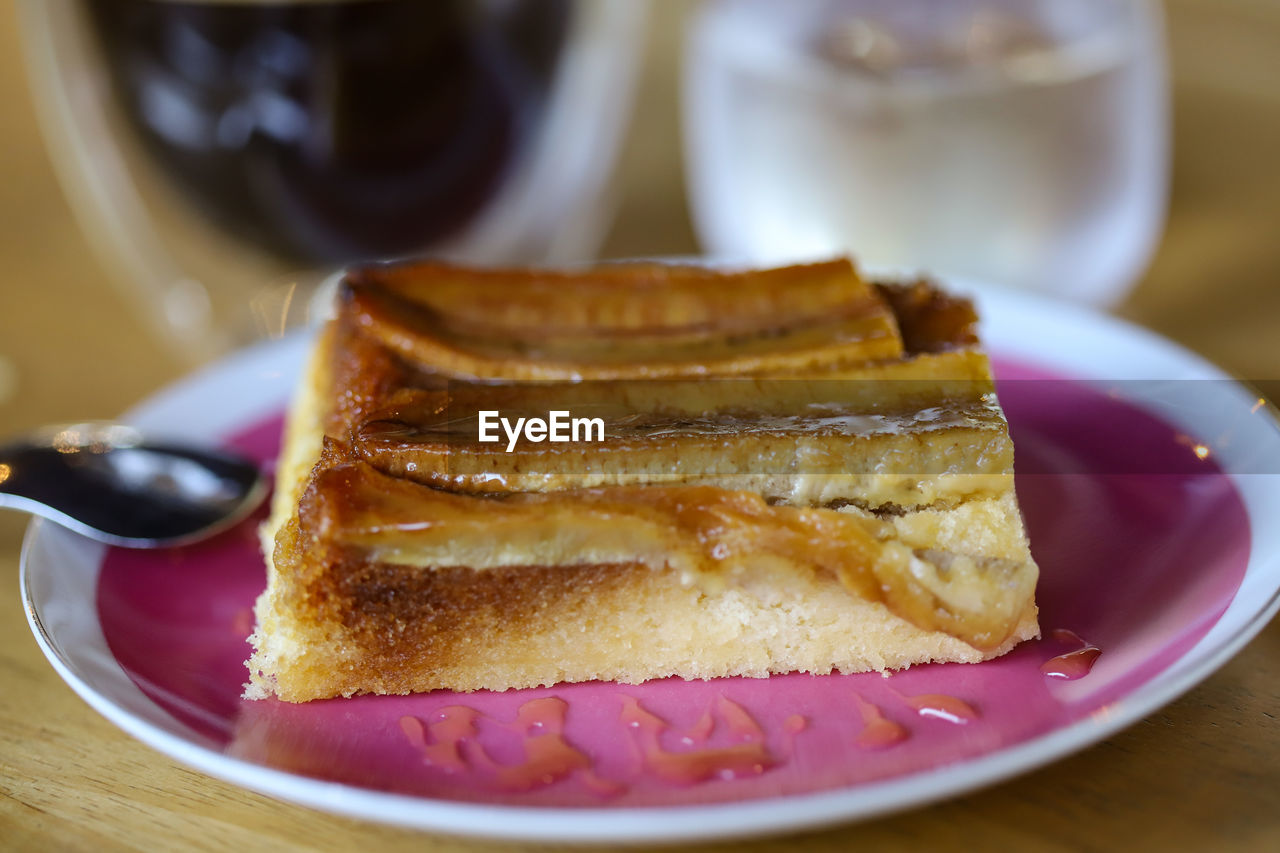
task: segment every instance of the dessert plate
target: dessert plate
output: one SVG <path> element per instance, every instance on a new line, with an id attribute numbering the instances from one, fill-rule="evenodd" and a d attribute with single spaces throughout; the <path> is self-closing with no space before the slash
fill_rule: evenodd
<path id="1" fill-rule="evenodd" d="M 253 600 L 265 582 L 252 519 L 217 539 L 177 551 L 135 552 L 107 549 L 41 521 L 33 522 L 24 545 L 22 587 L 29 619 L 39 645 L 61 676 L 96 710 L 154 748 L 201 771 L 279 798 L 361 818 L 458 834 L 544 841 L 694 840 L 777 832 L 845 821 L 928 802 L 1007 778 L 1094 743 L 1157 709 L 1214 671 L 1261 629 L 1280 604 L 1280 529 L 1264 521 L 1280 515 L 1280 432 L 1267 404 L 1205 362 L 1156 336 L 1113 319 L 1030 295 L 973 288 L 979 301 L 1018 455 L 1018 488 L 1042 577 L 1038 595 L 1044 638 L 985 664 L 922 666 L 887 677 L 871 674 L 654 682 L 638 686 L 597 683 L 508 692 L 341 699 L 294 705 L 240 700 Z M 272 465 L 286 403 L 308 342 L 304 335 L 261 344 L 192 377 L 138 407 L 129 420 L 150 432 L 227 443 Z"/>

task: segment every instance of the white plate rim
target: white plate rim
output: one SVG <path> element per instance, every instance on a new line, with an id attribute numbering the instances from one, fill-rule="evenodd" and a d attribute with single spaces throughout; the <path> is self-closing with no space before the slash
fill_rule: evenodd
<path id="1" fill-rule="evenodd" d="M 1152 680 L 1114 702 L 1105 716 L 1087 718 L 1024 742 L 935 770 L 843 789 L 710 805 L 585 809 L 464 803 L 387 793 L 290 774 L 229 756 L 167 715 L 142 693 L 110 656 L 94 615 L 70 651 L 47 626 L 32 562 L 48 558 L 41 549 L 80 549 L 76 558 L 90 562 L 96 579 L 102 549 L 49 523 L 33 521 L 23 542 L 20 579 L 24 608 L 37 643 L 56 671 L 89 705 L 126 732 L 169 757 L 209 775 L 282 800 L 354 818 L 455 835 L 497 840 L 575 843 L 639 843 L 720 840 L 820 828 L 915 807 L 1000 782 L 1096 743 L 1154 712 L 1215 672 L 1260 632 L 1280 608 L 1280 532 L 1261 541 L 1259 520 L 1266 505 L 1280 506 L 1278 475 L 1232 476 L 1250 519 L 1250 558 L 1240 590 L 1209 633 Z M 1225 373 L 1194 354 L 1142 328 L 1094 311 L 1041 296 L 959 281 L 957 289 L 975 294 L 984 320 L 984 343 L 992 353 L 1077 377 L 1103 379 L 1230 379 Z M 176 429 L 174 409 L 207 404 L 216 388 L 235 389 L 234 403 L 203 412 L 198 430 L 208 438 L 216 438 L 282 407 L 309 341 L 306 335 L 296 334 L 248 349 L 182 380 L 131 411 L 126 419 L 154 432 Z M 1069 327 L 1077 345 L 1049 351 L 1045 342 Z M 1280 448 L 1280 428 L 1267 418 L 1264 437 Z M 1185 413 L 1159 411 L 1158 400 L 1148 407 L 1166 419 L 1178 421 Z M 1233 386 L 1240 402 L 1253 398 L 1243 386 Z M 245 376 L 256 376 L 270 382 L 244 383 Z M 157 713 L 166 717 L 167 727 L 154 721 Z M 89 593 L 89 614 L 97 614 Z"/>

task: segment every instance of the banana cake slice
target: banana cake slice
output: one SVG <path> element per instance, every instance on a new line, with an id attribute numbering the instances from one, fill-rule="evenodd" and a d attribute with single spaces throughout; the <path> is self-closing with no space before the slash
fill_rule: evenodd
<path id="1" fill-rule="evenodd" d="M 980 662 L 1038 634 L 1034 596 L 1037 576 L 1013 490 L 1013 450 L 969 304 L 927 283 L 870 284 L 842 260 L 768 270 L 726 272 L 695 266 L 616 264 L 571 271 L 472 269 L 430 262 L 369 266 L 345 275 L 335 317 L 320 334 L 290 414 L 270 517 L 262 532 L 269 584 L 257 603 L 248 695 L 296 701 L 368 693 L 521 688 L 558 682 L 887 670 L 929 661 Z"/>

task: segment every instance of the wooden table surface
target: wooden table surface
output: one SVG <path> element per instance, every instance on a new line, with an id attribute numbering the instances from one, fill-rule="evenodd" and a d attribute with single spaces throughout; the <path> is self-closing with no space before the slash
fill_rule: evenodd
<path id="1" fill-rule="evenodd" d="M 1280 849 L 1280 624 L 1273 624 L 1218 673 L 1166 708 L 1098 746 L 1007 783 L 924 809 L 843 828 L 751 843 L 747 850 L 897 849 L 916 846 L 1025 849 Z M 1280 380 L 1280 20 L 1280 4 L 1270 0 L 1172 0 L 1167 4 L 1175 72 L 1175 175 L 1167 233 L 1152 268 L 1119 313 L 1190 346 L 1243 378 Z M 25 624 L 16 576 L 24 520 L 5 513 L 0 516 L 0 849 L 53 849 L 475 849 L 487 846 L 367 824 L 283 804 L 197 774 L 140 744 L 108 723 L 71 692 L 42 657 Z M 60 194 L 38 133 L 23 76 L 13 9 L 8 3 L 0 18 L 0 251 L 8 283 L 0 286 L 0 435 L 52 421 L 112 416 L 187 370 L 133 314 L 127 300 L 107 283 Z M 673 29 L 682 10 L 679 3 L 659 7 L 636 124 L 622 161 L 622 204 L 606 248 L 612 256 L 697 250 L 683 206 L 674 100 Z"/>

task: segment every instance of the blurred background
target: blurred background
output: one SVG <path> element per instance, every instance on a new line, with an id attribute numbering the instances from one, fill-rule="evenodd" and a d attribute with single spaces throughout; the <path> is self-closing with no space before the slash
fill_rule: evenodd
<path id="1" fill-rule="evenodd" d="M 494 0 L 360 4 L 362 12 L 258 11 L 241 4 L 232 16 L 134 0 L 17 0 L 0 11 L 0 252 L 7 280 L 0 288 L 0 436 L 51 422 L 112 417 L 204 361 L 300 316 L 317 271 L 354 257 L 428 250 L 483 261 L 567 260 L 706 253 L 765 263 L 847 249 L 878 266 L 919 268 L 1094 304 L 1159 332 L 1275 393 L 1280 372 L 1280 4 L 1274 0 L 988 0 L 919 0 L 923 15 L 902 17 L 897 1 Z M 1226 836 L 1240 848 L 1274 849 L 1279 637 L 1276 626 L 1189 696 L 1103 745 L 1024 779 L 932 809 L 855 828 L 860 839 L 891 844 L 980 832 L 1016 843 L 1088 837 L 1207 849 Z M 117 843 L 132 844 L 134 830 L 246 825 L 323 844 L 399 841 L 416 849 L 417 837 L 281 807 L 173 766 L 97 717 L 56 679 L 18 618 L 17 559 L 25 518 L 0 513 L 4 630 L 0 682 L 23 686 L 0 697 L 0 743 L 36 738 L 16 766 L 3 757 L 1 786 L 23 790 L 0 808 L 38 849 L 53 839 L 87 849 L 103 841 L 93 804 L 120 809 L 119 784 L 130 792 Z M 414 76 L 452 80 L 449 91 L 384 83 Z M 848 836 L 818 835 L 815 848 L 846 849 Z M 75 773 L 56 762 L 92 751 Z"/>
<path id="2" fill-rule="evenodd" d="M 277 326 L 282 306 L 342 260 L 426 251 L 493 263 L 707 252 L 736 260 L 776 262 L 851 249 L 862 261 L 1044 291 L 1105 307 L 1178 340 L 1245 378 L 1279 376 L 1280 187 L 1274 158 L 1280 131 L 1280 8 L 1268 0 L 1073 3 L 1024 0 L 923 4 L 949 12 L 894 18 L 894 4 L 865 0 L 785 5 L 754 2 L 512 0 L 466 4 L 359 3 L 342 18 L 331 7 L 186 9 L 147 0 L 52 0 L 20 3 L 2 19 L 0 79 L 6 98 L 0 241 L 12 281 L 0 291 L 0 434 L 61 418 L 108 417 L 199 363 Z M 453 95 L 393 82 L 416 75 L 449 78 Z"/>

